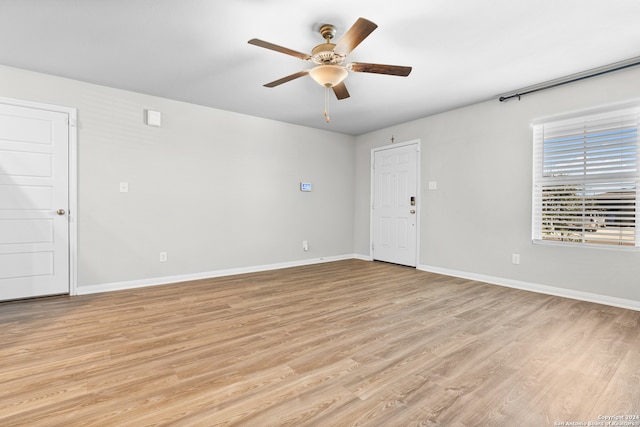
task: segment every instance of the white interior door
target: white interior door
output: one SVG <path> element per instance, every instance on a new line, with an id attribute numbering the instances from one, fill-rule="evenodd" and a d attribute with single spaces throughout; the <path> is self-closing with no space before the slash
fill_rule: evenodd
<path id="1" fill-rule="evenodd" d="M 38 296 L 69 293 L 70 289 L 69 254 L 69 119 L 68 114 L 0 103 L 0 301 Z"/>
<path id="2" fill-rule="evenodd" d="M 417 263 L 417 220 L 418 216 L 417 189 L 418 143 L 375 150 L 373 164 L 374 187 L 373 191 L 372 214 L 373 231 L 372 254 L 374 260 L 385 261 L 415 267 Z"/>

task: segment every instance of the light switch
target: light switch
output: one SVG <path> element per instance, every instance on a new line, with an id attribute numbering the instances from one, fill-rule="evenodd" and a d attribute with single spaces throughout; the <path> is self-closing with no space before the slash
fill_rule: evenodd
<path id="1" fill-rule="evenodd" d="M 128 188 L 128 183 L 126 182 L 120 182 L 120 192 L 125 193 L 127 193 L 129 189 Z"/>
<path id="2" fill-rule="evenodd" d="M 437 188 L 437 182 L 435 181 L 429 181 L 428 186 L 429 190 L 436 190 Z"/>

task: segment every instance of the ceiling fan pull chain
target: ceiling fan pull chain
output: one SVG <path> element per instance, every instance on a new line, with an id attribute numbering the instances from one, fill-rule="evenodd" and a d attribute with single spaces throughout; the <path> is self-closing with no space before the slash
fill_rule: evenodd
<path id="1" fill-rule="evenodd" d="M 325 87 L 325 99 L 324 114 L 326 122 L 326 123 L 330 123 L 330 118 L 328 114 L 329 93 L 329 87 Z"/>

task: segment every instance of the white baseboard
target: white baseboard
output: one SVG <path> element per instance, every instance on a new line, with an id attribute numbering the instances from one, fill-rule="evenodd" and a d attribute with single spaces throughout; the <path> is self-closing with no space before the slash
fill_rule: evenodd
<path id="1" fill-rule="evenodd" d="M 484 275 L 449 269 L 425 265 L 418 265 L 418 270 L 483 282 L 496 285 L 528 291 L 544 294 L 551 295 L 606 305 L 638 311 L 640 311 L 640 301 L 631 300 L 603 295 L 543 285 L 499 277 Z"/>
<path id="2" fill-rule="evenodd" d="M 143 287 L 169 284 L 195 280 L 205 279 L 272 270 L 337 261 L 358 258 L 356 254 L 348 254 L 346 255 L 325 257 L 303 260 L 271 264 L 211 271 L 189 274 L 159 277 L 146 279 L 84 286 L 77 287 L 77 295 L 84 295 L 112 291 L 132 289 Z"/>
<path id="3" fill-rule="evenodd" d="M 220 277 L 294 267 L 351 259 L 357 259 L 365 261 L 372 261 L 371 257 L 360 254 L 348 254 L 344 255 L 262 265 L 220 270 L 189 274 L 128 281 L 85 286 L 78 286 L 76 295 L 82 295 L 160 285 L 196 280 Z M 631 300 L 555 287 L 498 277 L 460 271 L 421 264 L 417 266 L 418 270 L 483 282 L 527 291 L 585 301 L 633 310 L 640 311 L 640 301 Z"/>

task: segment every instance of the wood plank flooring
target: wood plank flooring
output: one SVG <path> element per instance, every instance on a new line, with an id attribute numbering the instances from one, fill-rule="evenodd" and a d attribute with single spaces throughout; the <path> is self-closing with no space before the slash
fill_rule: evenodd
<path id="1" fill-rule="evenodd" d="M 0 426 L 9 426 L 369 426 L 552 426 L 601 421 L 597 417 L 640 415 L 640 312 L 526 292 L 418 271 L 411 268 L 375 262 L 352 260 L 88 296 L 50 298 L 0 304 Z"/>

